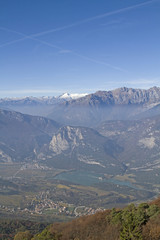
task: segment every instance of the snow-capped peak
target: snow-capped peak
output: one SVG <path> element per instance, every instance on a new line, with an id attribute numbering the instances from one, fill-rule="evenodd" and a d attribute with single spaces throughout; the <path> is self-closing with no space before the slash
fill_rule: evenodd
<path id="1" fill-rule="evenodd" d="M 89 94 L 85 93 L 80 94 L 76 93 L 72 94 L 66 93 L 63 94 L 58 97 L 61 99 L 75 99 L 83 97 Z"/>
<path id="2" fill-rule="evenodd" d="M 71 98 L 70 94 L 69 93 L 65 93 L 59 96 L 60 99 L 65 99 L 68 98 L 66 99 Z"/>

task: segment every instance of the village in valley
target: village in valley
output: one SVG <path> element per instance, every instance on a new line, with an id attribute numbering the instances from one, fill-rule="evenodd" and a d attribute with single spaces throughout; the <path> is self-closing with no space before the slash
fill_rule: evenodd
<path id="1" fill-rule="evenodd" d="M 0 206 L 0 210 L 4 211 L 2 212 L 15 213 L 24 213 L 34 215 L 34 214 L 43 215 L 61 215 L 75 217 L 79 217 L 85 215 L 91 215 L 96 213 L 97 212 L 105 210 L 101 208 L 99 208 L 95 209 L 91 207 L 81 206 L 76 206 L 73 204 L 65 203 L 62 201 L 58 201 L 54 202 L 53 200 L 49 199 L 46 192 L 41 192 L 41 193 L 35 196 L 30 203 L 29 203 L 23 208 L 17 207 L 19 208 L 1 205 Z"/>

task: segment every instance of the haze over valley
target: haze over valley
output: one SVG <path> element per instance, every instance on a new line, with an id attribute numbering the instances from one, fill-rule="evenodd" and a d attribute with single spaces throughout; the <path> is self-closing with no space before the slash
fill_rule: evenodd
<path id="1" fill-rule="evenodd" d="M 147 90 L 123 88 L 110 91 L 101 91 L 74 99 L 55 98 L 53 102 L 47 100 L 52 98 L 44 97 L 39 102 L 39 98 L 9 99 L 1 99 L 0 122 L 0 162 L 1 170 L 0 172 L 2 188 L 1 193 L 2 199 L 1 206 L 5 206 L 10 209 L 12 207 L 17 214 L 21 214 L 26 207 L 28 213 L 37 214 L 36 210 L 31 211 L 32 199 L 36 198 L 43 193 L 45 201 L 51 201 L 60 205 L 60 200 L 67 204 L 73 204 L 75 207 L 83 205 L 95 209 L 100 207 L 105 208 L 116 206 L 122 206 L 130 202 L 137 202 L 151 199 L 159 194 L 160 187 L 159 183 L 160 177 L 159 171 L 160 165 L 160 139 L 159 135 L 160 127 L 160 88 L 156 87 Z M 45 116 L 32 116 L 32 112 L 38 105 L 41 109 Z M 16 107 L 21 107 L 23 111 L 26 107 L 30 114 L 26 114 L 15 111 Z M 21 210 L 17 208 L 14 202 L 14 198 L 19 198 L 19 203 L 22 207 Z M 49 105 L 51 110 L 50 114 L 46 117 L 46 110 Z M 45 209 L 39 207 L 45 216 Z M 75 194 L 80 187 L 81 189 L 77 196 Z M 23 186 L 25 182 L 28 191 Z M 85 196 L 85 190 L 90 191 Z M 27 192 L 28 197 L 24 198 Z M 10 200 L 6 197 L 10 195 Z M 46 181 L 46 187 L 43 186 Z M 32 194 L 28 192 L 29 188 Z M 15 187 L 11 187 L 14 183 Z"/>
<path id="2" fill-rule="evenodd" d="M 159 44 L 160 40 L 159 24 L 160 20 L 160 0 L 125 0 L 121 1 L 91 0 L 84 1 L 64 0 L 57 1 L 31 0 L 24 1 L 14 0 L 0 1 L 0 181 L 0 240 L 40 240 L 44 239 L 65 240 L 97 240 L 101 239 L 118 240 L 129 240 L 134 234 L 134 239 L 150 239 L 158 240 L 160 236 L 159 218 L 160 212 L 159 199 L 155 200 L 159 195 L 160 191 L 160 74 L 159 60 L 160 52 Z M 45 227 L 54 222 L 54 226 Z M 74 222 L 64 224 L 70 220 Z"/>

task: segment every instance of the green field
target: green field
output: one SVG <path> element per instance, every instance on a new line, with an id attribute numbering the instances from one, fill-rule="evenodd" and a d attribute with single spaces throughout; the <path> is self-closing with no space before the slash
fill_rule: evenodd
<path id="1" fill-rule="evenodd" d="M 145 172 L 134 171 L 123 175 L 118 175 L 114 176 L 105 174 L 95 174 L 94 172 L 80 171 L 70 171 L 54 169 L 23 169 L 21 164 L 11 165 L 13 164 L 0 164 L 0 213 L 4 216 L 17 216 L 26 219 L 30 218 L 35 219 L 50 219 L 51 222 L 55 219 L 65 219 L 72 216 L 73 209 L 79 206 L 91 207 L 95 209 L 100 207 L 105 208 L 111 208 L 114 206 L 123 206 L 131 202 L 137 203 L 142 201 L 146 201 L 158 195 L 158 192 L 160 188 L 158 171 L 155 169 L 155 175 Z M 49 205 L 51 202 L 58 203 L 58 210 Z M 62 202 L 69 211 L 65 210 L 65 212 L 60 211 Z"/>

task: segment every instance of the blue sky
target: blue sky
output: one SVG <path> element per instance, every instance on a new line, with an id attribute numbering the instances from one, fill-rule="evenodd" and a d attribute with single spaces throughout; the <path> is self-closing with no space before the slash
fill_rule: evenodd
<path id="1" fill-rule="evenodd" d="M 58 95 L 64 92 L 75 93 L 87 93 L 94 92 L 98 90 L 108 90 L 120 87 L 147 88 L 160 85 L 160 0 L 147 1 L 127 0 L 76 0 L 0 0 L 0 97 L 19 96 L 29 96 Z"/>

